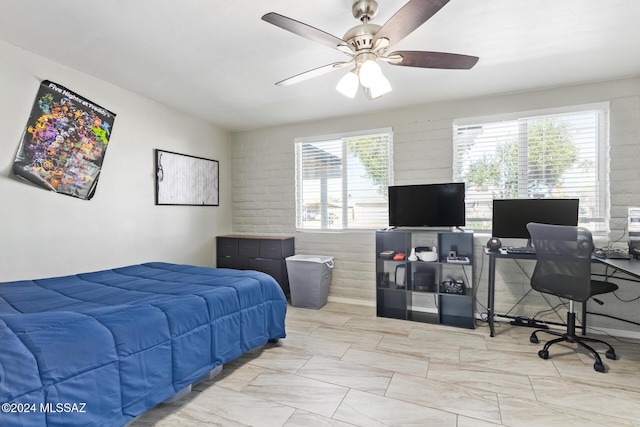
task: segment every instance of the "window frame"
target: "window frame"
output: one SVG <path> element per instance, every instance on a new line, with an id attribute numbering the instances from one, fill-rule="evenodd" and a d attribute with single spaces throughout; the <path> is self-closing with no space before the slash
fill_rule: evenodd
<path id="1" fill-rule="evenodd" d="M 388 186 L 393 185 L 393 130 L 390 126 L 384 128 L 380 128 L 306 137 L 299 137 L 294 139 L 295 171 L 295 215 L 296 231 L 301 232 L 341 232 L 368 231 L 386 226 L 386 223 L 370 227 L 349 227 L 348 213 L 348 207 L 346 201 L 348 197 L 347 187 L 349 185 L 343 179 L 342 186 L 342 224 L 340 228 L 330 228 L 327 224 L 321 223 L 319 228 L 304 227 L 303 210 L 304 205 L 303 190 L 301 183 L 303 173 L 302 156 L 300 147 L 305 144 L 310 144 L 335 141 L 341 141 L 342 145 L 342 166 L 347 159 L 347 141 L 351 139 L 387 134 L 388 140 L 388 161 L 387 165 L 389 180 Z M 388 203 L 387 205 L 387 219 L 388 221 Z"/>
<path id="2" fill-rule="evenodd" d="M 596 196 L 601 215 L 592 218 L 588 223 L 594 236 L 605 237 L 610 233 L 610 193 L 609 170 L 610 160 L 609 156 L 610 102 L 605 102 L 584 104 L 511 113 L 455 119 L 452 126 L 453 147 L 453 179 L 463 181 L 469 186 L 468 180 L 464 180 L 459 176 L 458 139 L 458 128 L 468 126 L 480 126 L 500 122 L 536 119 L 561 115 L 586 113 L 587 112 L 597 112 L 597 146 L 595 151 L 596 159 L 596 171 L 595 176 L 597 180 Z M 526 188 L 521 180 L 523 174 L 522 167 L 522 155 L 520 161 L 518 173 L 518 197 L 522 197 L 523 192 L 522 188 Z M 473 218 L 467 214 L 467 221 L 491 221 L 491 218 Z M 481 228 L 476 231 L 489 233 L 490 229 Z M 525 170 L 524 175 L 528 175 Z M 594 224 L 592 228 L 589 224 Z"/>

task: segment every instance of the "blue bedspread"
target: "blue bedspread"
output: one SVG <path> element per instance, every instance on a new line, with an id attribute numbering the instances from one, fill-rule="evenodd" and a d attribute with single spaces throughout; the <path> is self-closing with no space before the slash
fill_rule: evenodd
<path id="1" fill-rule="evenodd" d="M 270 340 L 286 337 L 284 322 L 287 305 L 283 292 L 275 280 L 264 273 L 161 263 L 147 263 L 103 271 L 37 280 L 0 283 L 0 405 L 0 426 L 120 426 L 166 399 L 203 376 L 213 369 Z"/>

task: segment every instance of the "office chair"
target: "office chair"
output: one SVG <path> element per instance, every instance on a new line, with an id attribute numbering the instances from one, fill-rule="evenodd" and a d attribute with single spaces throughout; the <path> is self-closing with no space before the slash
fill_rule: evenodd
<path id="1" fill-rule="evenodd" d="M 591 279 L 591 256 L 594 248 L 591 232 L 581 227 L 528 223 L 527 228 L 530 234 L 532 243 L 536 251 L 536 264 L 531 279 L 531 285 L 534 290 L 544 293 L 558 296 L 569 300 L 569 310 L 567 314 L 567 328 L 565 333 L 544 329 L 534 331 L 530 337 L 530 342 L 539 343 L 537 333 L 543 332 L 560 337 L 548 341 L 538 353 L 541 358 L 548 359 L 549 355 L 549 347 L 553 344 L 561 342 L 576 343 L 589 351 L 595 359 L 594 369 L 599 372 L 604 372 L 605 368 L 598 352 L 586 343 L 600 343 L 606 345 L 608 349 L 605 354 L 608 359 L 616 360 L 615 350 L 606 342 L 596 339 L 576 335 L 574 302 L 585 302 L 595 295 L 613 292 L 619 288 L 615 284 Z"/>

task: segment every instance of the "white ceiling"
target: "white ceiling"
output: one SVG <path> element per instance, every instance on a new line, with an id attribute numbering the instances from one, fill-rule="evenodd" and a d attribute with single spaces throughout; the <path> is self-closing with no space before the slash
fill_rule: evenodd
<path id="1" fill-rule="evenodd" d="M 21 48 L 120 87 L 208 120 L 226 130 L 243 130 L 427 103 L 585 82 L 640 76 L 640 0 L 451 0 L 440 12 L 390 50 L 422 50 L 458 53 L 481 57 L 472 70 L 437 70 L 381 65 L 393 88 L 393 92 L 371 102 L 362 92 L 352 101 L 333 90 L 346 68 L 288 87 L 275 87 L 275 82 L 313 68 L 347 58 L 340 52 L 290 33 L 261 20 L 262 15 L 272 10 L 342 38 L 347 29 L 359 23 L 351 15 L 352 0 L 224 0 L 52 0 L 0 0 L 0 39 Z M 378 0 L 381 10 L 373 22 L 382 25 L 408 0 Z"/>

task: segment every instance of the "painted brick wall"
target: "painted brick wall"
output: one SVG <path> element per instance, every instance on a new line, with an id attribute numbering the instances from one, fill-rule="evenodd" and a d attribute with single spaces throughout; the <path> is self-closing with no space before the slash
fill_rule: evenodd
<path id="1" fill-rule="evenodd" d="M 295 232 L 295 181 L 294 138 L 305 137 L 388 127 L 393 129 L 394 176 L 396 184 L 450 182 L 452 175 L 453 150 L 452 145 L 452 125 L 453 119 L 599 102 L 610 102 L 611 112 L 610 117 L 611 161 L 610 168 L 612 241 L 623 235 L 622 242 L 627 241 L 624 231 L 628 206 L 640 206 L 640 78 L 462 101 L 425 105 L 377 113 L 236 133 L 232 135 L 233 233 L 292 235 L 296 237 L 296 253 L 330 255 L 334 257 L 335 263 L 329 297 L 359 299 L 372 304 L 375 300 L 375 236 L 373 231 L 329 232 Z M 499 263 L 497 275 L 496 310 L 503 313 L 511 310 L 512 315 L 532 315 L 549 308 L 549 304 L 536 292 L 526 295 L 530 288 L 527 280 L 534 263 Z M 476 235 L 476 256 L 477 312 L 484 313 L 486 304 L 487 260 L 481 254 L 489 235 Z M 623 303 L 611 296 L 601 298 L 607 303 L 602 309 L 591 304 L 591 309 L 612 313 L 636 321 L 640 320 L 640 302 Z M 591 324 L 619 329 L 633 328 L 604 318 L 594 318 Z M 630 299 L 640 294 L 640 287 L 634 288 L 627 285 L 620 293 Z M 552 314 L 545 317 L 551 321 L 556 316 Z"/>

